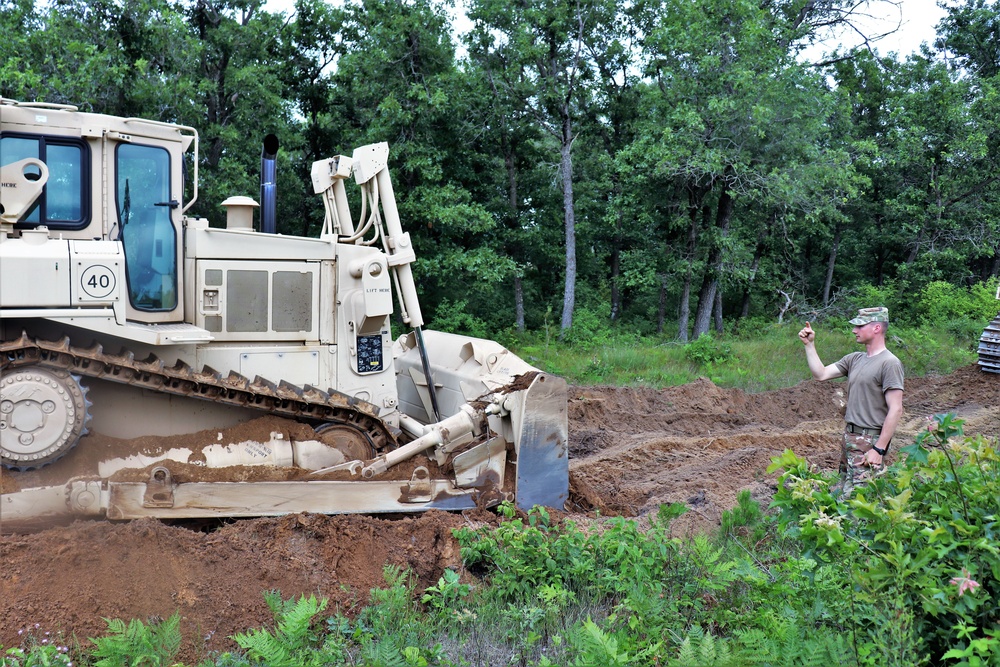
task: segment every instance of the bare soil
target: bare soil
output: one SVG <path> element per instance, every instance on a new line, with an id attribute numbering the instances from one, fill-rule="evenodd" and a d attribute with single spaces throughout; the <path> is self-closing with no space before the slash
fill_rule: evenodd
<path id="1" fill-rule="evenodd" d="M 27 535 L 0 535 L 0 646 L 18 645 L 18 630 L 38 623 L 45 630 L 84 641 L 106 631 L 105 618 L 156 620 L 180 611 L 185 641 L 183 657 L 192 663 L 209 651 L 234 648 L 229 635 L 272 622 L 261 592 L 277 588 L 284 595 L 317 594 L 347 613 L 367 601 L 369 589 L 383 585 L 383 568 L 390 564 L 412 569 L 418 588 L 434 584 L 445 568 L 460 566 L 459 551 L 450 531 L 458 526 L 497 522 L 494 514 L 480 510 L 457 514 L 431 512 L 409 518 L 303 515 L 238 521 L 204 531 L 145 519 L 128 523 L 80 522 Z M 642 517 L 667 502 L 683 502 L 690 510 L 673 525 L 678 534 L 700 533 L 716 527 L 723 511 L 734 506 L 739 492 L 745 489 L 763 503 L 770 501 L 776 477 L 765 472 L 771 458 L 788 447 L 824 469 L 836 469 L 842 410 L 843 384 L 806 382 L 790 388 L 756 394 L 720 388 L 704 379 L 687 385 L 662 389 L 570 386 L 571 514 L 584 519 L 596 513 Z M 996 436 L 1000 430 L 1000 378 L 969 366 L 949 375 L 906 380 L 905 415 L 895 445 L 908 443 L 934 413 L 955 412 L 966 420 L 966 432 Z"/>

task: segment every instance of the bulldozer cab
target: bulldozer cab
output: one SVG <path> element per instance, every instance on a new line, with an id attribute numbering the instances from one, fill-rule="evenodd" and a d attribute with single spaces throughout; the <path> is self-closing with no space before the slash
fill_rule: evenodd
<path id="1" fill-rule="evenodd" d="M 50 307 L 73 307 L 105 303 L 114 309 L 116 320 L 147 324 L 169 324 L 185 322 L 182 232 L 184 211 L 197 199 L 197 134 L 192 128 L 154 121 L 80 112 L 73 106 L 0 100 L 0 171 L 5 175 L 0 190 L 0 208 L 5 208 L 1 232 L 11 239 L 48 237 L 51 245 L 69 243 L 69 256 L 90 255 L 89 259 L 60 268 L 54 262 L 49 291 L 58 286 L 60 296 L 46 301 L 34 294 L 23 296 L 25 303 Z M 194 179 L 189 193 L 184 193 L 183 160 L 193 145 Z M 66 276 L 65 269 L 85 264 L 96 268 Z M 118 260 L 95 259 L 94 253 L 117 253 Z M 25 193 L 32 195 L 25 206 Z"/>

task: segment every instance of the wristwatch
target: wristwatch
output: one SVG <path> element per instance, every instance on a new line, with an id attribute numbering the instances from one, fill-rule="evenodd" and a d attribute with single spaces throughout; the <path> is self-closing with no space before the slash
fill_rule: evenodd
<path id="1" fill-rule="evenodd" d="M 888 448 L 884 449 L 881 449 L 873 445 L 872 449 L 881 456 L 885 456 Z"/>

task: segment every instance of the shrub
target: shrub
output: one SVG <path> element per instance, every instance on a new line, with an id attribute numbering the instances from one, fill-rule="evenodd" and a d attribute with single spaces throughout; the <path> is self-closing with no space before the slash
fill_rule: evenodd
<path id="1" fill-rule="evenodd" d="M 701 365 L 707 365 L 727 362 L 736 359 L 731 345 L 725 342 L 715 340 L 711 334 L 704 333 L 695 340 L 683 346 L 685 356 L 690 360 Z"/>
<path id="2" fill-rule="evenodd" d="M 739 340 L 755 340 L 766 336 L 779 327 L 773 317 L 753 316 L 737 319 L 734 325 L 732 332 L 733 336 Z"/>
<path id="3" fill-rule="evenodd" d="M 879 286 L 868 284 L 863 284 L 858 287 L 856 296 L 851 299 L 857 308 L 884 306 L 889 309 L 891 321 L 895 324 L 917 324 L 914 314 L 915 300 L 897 283 L 892 280 Z M 849 313 L 852 318 L 854 314 L 853 308 Z"/>
<path id="4" fill-rule="evenodd" d="M 17 633 L 23 644 L 19 647 L 14 647 L 4 651 L 0 645 L 0 667 L 72 667 L 73 663 L 70 654 L 70 647 L 63 644 L 63 640 L 61 635 L 42 630 L 39 624 L 25 628 L 19 629 Z"/>
<path id="5" fill-rule="evenodd" d="M 577 308 L 573 315 L 573 321 L 570 329 L 563 334 L 562 339 L 566 342 L 577 346 L 583 349 L 590 350 L 610 344 L 614 338 L 609 319 L 593 310 L 586 308 Z"/>
<path id="6" fill-rule="evenodd" d="M 482 338 L 490 338 L 490 327 L 482 320 L 470 314 L 468 310 L 468 302 L 464 300 L 454 302 L 444 299 L 438 306 L 430 328 L 436 330 Z"/>
<path id="7" fill-rule="evenodd" d="M 854 581 L 860 597 L 880 601 L 895 610 L 880 618 L 862 619 L 858 629 L 868 637 L 860 653 L 865 662 L 879 663 L 887 656 L 905 654 L 904 664 L 921 664 L 928 659 L 939 665 L 955 659 L 961 665 L 997 664 L 1000 659 L 1000 612 L 997 602 L 1000 591 L 1000 551 L 995 548 L 996 498 L 1000 496 L 1000 459 L 995 445 L 981 436 L 963 437 L 962 422 L 951 415 L 936 415 L 914 444 L 900 449 L 906 462 L 897 464 L 846 500 L 831 493 L 832 477 L 818 474 L 789 450 L 775 460 L 770 469 L 784 468 L 775 502 L 782 512 L 781 523 L 819 558 L 841 564 Z"/>
<path id="8" fill-rule="evenodd" d="M 939 324 L 959 319 L 969 319 L 986 322 L 996 315 L 998 308 L 995 292 L 996 284 L 994 280 L 991 284 L 980 283 L 969 288 L 963 288 L 944 281 L 934 281 L 924 287 L 918 300 L 923 322 Z"/>
<path id="9" fill-rule="evenodd" d="M 239 646 L 247 651 L 250 658 L 268 667 L 293 667 L 330 664 L 344 658 L 343 648 L 335 642 L 320 646 L 319 627 L 314 618 L 327 607 L 327 599 L 319 600 L 314 596 L 295 598 L 284 601 L 276 591 L 265 592 L 265 599 L 274 616 L 277 625 L 274 631 L 264 628 L 234 635 L 233 639 Z"/>

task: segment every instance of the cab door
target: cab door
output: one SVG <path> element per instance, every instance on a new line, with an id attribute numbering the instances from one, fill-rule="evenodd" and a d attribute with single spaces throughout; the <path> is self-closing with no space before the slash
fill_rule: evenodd
<path id="1" fill-rule="evenodd" d="M 116 206 L 125 258 L 128 305 L 128 319 L 143 322 L 180 322 L 183 311 L 180 307 L 180 238 L 178 201 L 172 194 L 173 157 L 168 149 L 161 145 L 136 143 L 118 144 L 115 153 L 116 183 Z"/>

